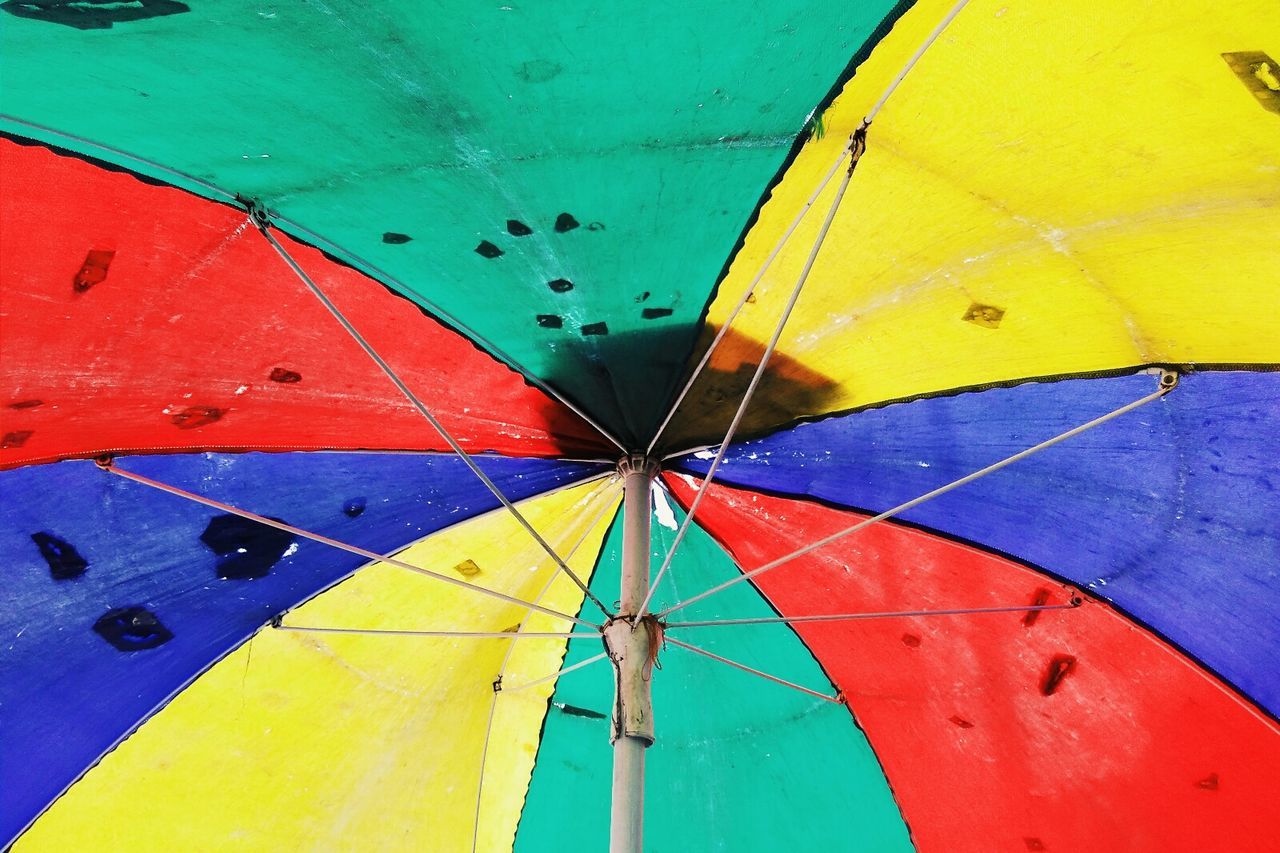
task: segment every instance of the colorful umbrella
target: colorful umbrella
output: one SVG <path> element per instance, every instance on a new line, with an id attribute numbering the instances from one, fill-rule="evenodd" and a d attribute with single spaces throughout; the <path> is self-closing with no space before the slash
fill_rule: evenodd
<path id="1" fill-rule="evenodd" d="M 1052 4 L 996 0 L 558 5 L 9 0 L 2 3 L 3 332 L 0 524 L 7 602 L 0 619 L 0 838 L 20 849 L 602 849 L 673 849 L 1274 851 L 1280 768 L 1280 377 L 1280 19 L 1273 2 Z"/>

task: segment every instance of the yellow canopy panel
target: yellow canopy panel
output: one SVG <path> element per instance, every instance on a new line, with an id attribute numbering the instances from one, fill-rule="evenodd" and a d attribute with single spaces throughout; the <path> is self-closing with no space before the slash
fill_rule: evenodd
<path id="1" fill-rule="evenodd" d="M 319 634 L 266 629 L 205 673 L 70 789 L 17 843 L 17 851 L 112 849 L 155 851 L 218 849 L 385 849 L 429 842 L 435 850 L 471 850 L 485 737 L 495 746 L 486 753 L 478 850 L 510 849 L 554 681 L 518 691 L 493 692 L 495 677 L 511 688 L 555 673 L 562 663 L 566 639 L 491 639 Z M 384 564 L 374 564 L 285 616 L 285 625 L 475 631 L 563 632 L 573 627 L 564 621 Z M 564 612 L 577 613 L 583 594 L 507 512 L 498 510 L 429 537 L 398 555 L 402 560 L 438 571 L 457 571 L 469 581 Z M 620 494 L 615 478 L 527 500 L 521 510 L 582 579 L 589 577 Z"/>
<path id="2" fill-rule="evenodd" d="M 1280 18 L 1274 1 L 1155 4 L 1133 0 L 1086 3 L 1063 15 L 1062 4 L 972 0 L 909 74 L 873 122 L 861 162 L 742 429 L 750 433 L 803 417 L 980 385 L 1164 363 L 1272 365 L 1280 361 L 1280 226 L 1280 90 L 1270 58 L 1280 56 Z M 709 311 L 710 331 L 721 326 L 863 118 L 954 1 L 921 0 L 899 21 L 821 119 L 826 135 L 807 144 L 764 206 Z M 739 399 L 811 248 L 839 181 L 832 181 L 765 275 L 679 414 L 671 445 L 718 438 L 733 410 L 719 401 Z"/>

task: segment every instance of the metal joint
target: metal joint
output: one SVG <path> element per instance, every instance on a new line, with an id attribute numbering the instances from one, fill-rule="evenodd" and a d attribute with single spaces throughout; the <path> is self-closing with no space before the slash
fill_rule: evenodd
<path id="1" fill-rule="evenodd" d="M 851 159 L 847 172 L 851 175 L 855 169 L 861 157 L 866 152 L 866 141 L 869 122 L 865 119 L 851 135 L 848 149 Z"/>
<path id="2" fill-rule="evenodd" d="M 258 229 L 265 231 L 270 224 L 272 214 L 259 199 L 252 198 L 237 194 L 236 201 L 244 206 L 250 218 Z"/>
<path id="3" fill-rule="evenodd" d="M 665 647 L 667 623 L 655 614 L 648 613 L 638 618 L 633 614 L 620 614 L 610 617 L 600 628 L 606 651 L 610 651 L 607 632 L 614 623 L 621 622 L 626 623 L 633 632 L 643 629 L 647 635 L 649 649 L 642 676 L 647 680 L 653 668 L 662 669 L 661 665 L 658 661 L 659 652 Z M 615 656 L 610 652 L 611 660 Z"/>

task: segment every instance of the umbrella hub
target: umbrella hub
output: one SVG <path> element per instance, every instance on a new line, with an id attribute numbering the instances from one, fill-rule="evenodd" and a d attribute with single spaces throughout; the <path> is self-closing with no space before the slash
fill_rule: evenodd
<path id="1" fill-rule="evenodd" d="M 621 457 L 617 464 L 618 473 L 625 478 L 631 476 L 642 476 L 650 480 L 654 479 L 660 471 L 661 464 L 659 460 L 639 452 L 633 452 Z"/>

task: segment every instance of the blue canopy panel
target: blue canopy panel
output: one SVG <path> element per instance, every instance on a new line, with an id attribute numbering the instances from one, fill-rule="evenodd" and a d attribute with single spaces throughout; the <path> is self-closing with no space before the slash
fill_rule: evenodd
<path id="1" fill-rule="evenodd" d="M 0 767 L 0 840 L 13 837 L 69 784 L 166 700 L 275 616 L 350 574 L 366 562 L 363 558 L 106 474 L 89 461 L 70 461 L 0 473 L 0 551 L 17 559 L 5 567 L 5 608 L 0 613 L 0 634 L 7 642 L 0 660 L 0 719 L 5 759 Z M 437 530 L 498 507 L 498 502 L 456 456 L 342 453 L 142 456 L 117 462 L 122 468 L 382 554 L 394 551 Z M 517 501 L 590 476 L 604 466 L 479 456 L 478 463 L 509 498 Z"/>
<path id="2" fill-rule="evenodd" d="M 1280 373 L 1207 372 L 1186 376 L 1167 397 L 904 513 L 903 519 L 1013 557 L 1072 582 L 1113 603 L 1189 653 L 1272 714 L 1280 714 L 1280 462 L 1273 443 L 1280 432 Z M 731 448 L 716 478 L 727 483 L 787 495 L 804 496 L 873 513 L 886 510 L 1148 394 L 1156 388 L 1155 376 L 1140 375 L 1116 378 L 1067 380 L 920 400 L 808 423 Z M 705 453 L 680 459 L 681 469 L 702 475 L 709 465 Z"/>

